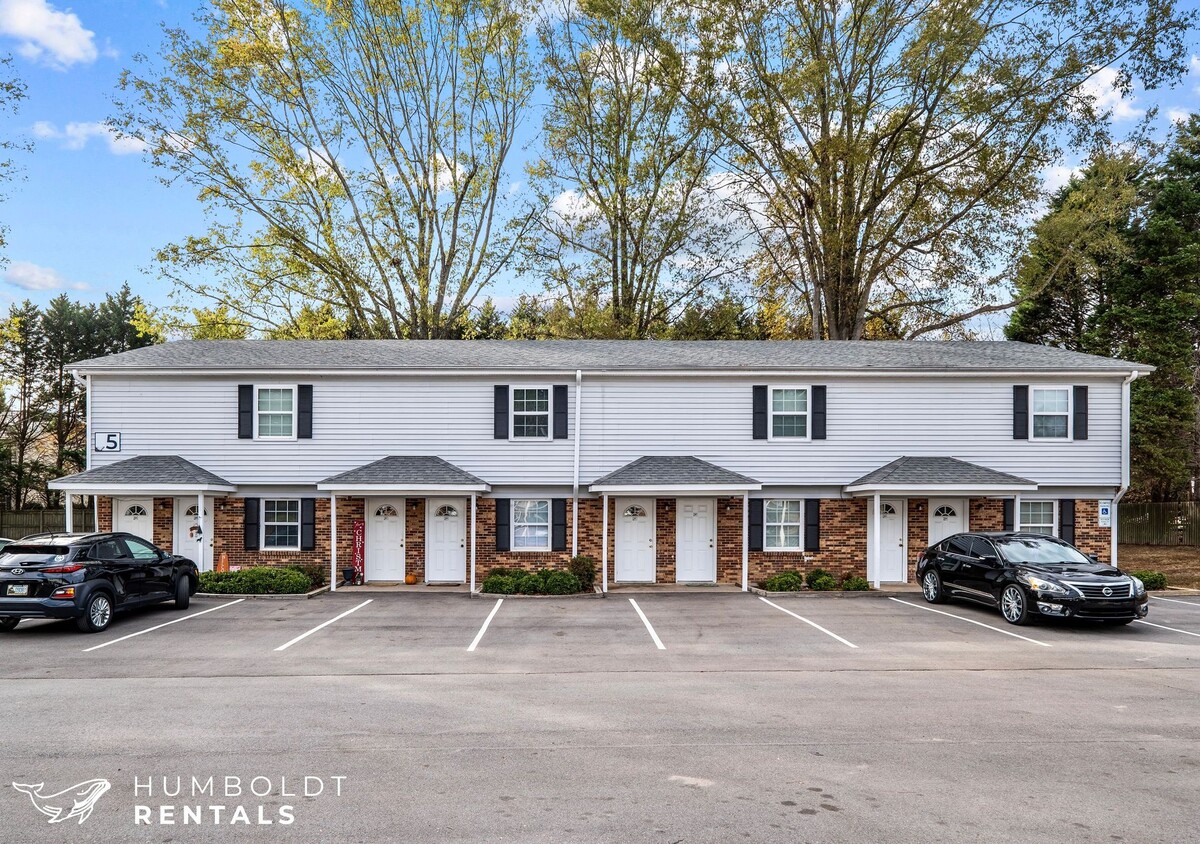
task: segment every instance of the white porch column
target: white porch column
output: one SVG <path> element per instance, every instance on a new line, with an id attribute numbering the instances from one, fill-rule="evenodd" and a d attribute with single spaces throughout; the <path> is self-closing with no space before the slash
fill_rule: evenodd
<path id="1" fill-rule="evenodd" d="M 73 495 L 68 491 L 64 497 L 65 503 L 65 530 L 68 534 L 73 532 Z"/>
<path id="2" fill-rule="evenodd" d="M 1014 497 L 1013 518 L 1013 530 L 1018 533 L 1021 529 L 1021 496 L 1017 493 Z"/>
<path id="3" fill-rule="evenodd" d="M 331 493 L 330 500 L 331 526 L 331 546 L 330 550 L 331 556 L 331 562 L 330 581 L 331 591 L 336 591 L 337 585 L 337 513 L 336 494 Z"/>
<path id="4" fill-rule="evenodd" d="M 1110 565 L 1116 567 L 1118 563 L 1118 501 L 1114 499 L 1110 503 Z"/>
<path id="5" fill-rule="evenodd" d="M 476 525 L 477 503 L 477 495 L 473 492 L 471 496 L 471 533 L 470 556 L 470 593 L 475 593 L 476 577 Z"/>
<path id="6" fill-rule="evenodd" d="M 197 522 L 200 528 L 197 532 L 197 564 L 200 571 L 206 571 L 204 549 L 207 538 L 204 536 L 203 529 L 205 523 L 204 516 L 204 494 L 200 491 L 197 498 Z M 214 519 L 214 530 L 215 528 L 215 517 Z"/>
<path id="7" fill-rule="evenodd" d="M 604 493 L 602 497 L 603 514 L 602 519 L 602 592 L 607 593 L 608 589 L 608 553 L 609 549 L 608 534 L 608 521 L 609 503 L 608 494 Z"/>
<path id="8" fill-rule="evenodd" d="M 742 592 L 748 591 L 748 540 L 749 528 L 748 505 L 748 494 L 744 493 L 742 499 Z"/>
<path id="9" fill-rule="evenodd" d="M 93 519 L 93 530 L 97 532 L 100 530 L 99 525 L 99 509 L 98 500 L 99 496 L 95 495 L 92 495 Z"/>
<path id="10" fill-rule="evenodd" d="M 881 501 L 880 494 L 876 493 L 873 497 L 873 504 L 872 523 L 873 527 L 869 566 L 874 571 L 873 584 L 875 589 L 879 589 L 881 581 L 881 568 L 880 564 L 881 554 Z"/>

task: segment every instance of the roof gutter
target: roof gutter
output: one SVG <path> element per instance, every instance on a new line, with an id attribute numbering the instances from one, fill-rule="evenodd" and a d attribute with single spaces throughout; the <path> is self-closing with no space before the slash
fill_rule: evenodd
<path id="1" fill-rule="evenodd" d="M 869 378 L 888 377 L 938 378 L 961 378 L 982 377 L 1005 378 L 1032 374 L 1079 378 L 1117 378 L 1125 374 L 1128 369 L 1064 369 L 1051 367 L 926 369 L 883 367 L 861 368 L 746 367 L 649 368 L 591 368 L 592 376 L 619 377 L 670 377 L 693 378 L 718 377 L 776 377 L 781 376 Z M 391 376 L 396 377 L 512 377 L 516 376 L 567 377 L 581 370 L 573 369 L 480 368 L 363 368 L 239 367 L 216 368 L 164 367 L 97 367 L 84 370 L 88 375 L 171 377 L 187 376 L 198 377 L 302 374 L 306 376 L 353 377 Z"/>
<path id="2" fill-rule="evenodd" d="M 1121 410 L 1121 485 L 1111 503 L 1110 514 L 1110 564 L 1116 567 L 1118 558 L 1118 529 L 1116 507 L 1127 492 L 1130 485 L 1130 429 L 1131 407 L 1131 383 L 1140 376 L 1139 370 L 1132 370 L 1122 383 Z"/>

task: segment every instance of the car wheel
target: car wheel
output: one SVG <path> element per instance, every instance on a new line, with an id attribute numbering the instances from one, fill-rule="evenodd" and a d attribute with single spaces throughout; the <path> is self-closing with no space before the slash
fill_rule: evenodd
<path id="1" fill-rule="evenodd" d="M 940 576 L 936 570 L 931 569 L 926 572 L 922 578 L 922 589 L 924 597 L 928 603 L 945 603 L 947 598 L 944 592 Z"/>
<path id="2" fill-rule="evenodd" d="M 77 626 L 80 631 L 88 633 L 101 632 L 108 627 L 112 619 L 113 609 L 111 598 L 104 592 L 97 592 L 92 595 L 85 604 L 84 613 L 76 622 Z"/>
<path id="3" fill-rule="evenodd" d="M 1020 587 L 1013 584 L 1006 586 L 1001 595 L 1000 606 L 1002 614 L 1007 621 L 1015 625 L 1023 625 L 1029 621 L 1027 597 Z"/>
<path id="4" fill-rule="evenodd" d="M 185 575 L 181 575 L 178 579 L 176 584 L 174 604 L 176 609 L 184 610 L 188 608 L 190 604 L 190 585 L 189 578 Z"/>
<path id="5" fill-rule="evenodd" d="M 10 631 L 16 628 L 20 620 L 17 618 L 5 617 L 7 618 L 0 618 L 0 632 L 5 632 Z"/>

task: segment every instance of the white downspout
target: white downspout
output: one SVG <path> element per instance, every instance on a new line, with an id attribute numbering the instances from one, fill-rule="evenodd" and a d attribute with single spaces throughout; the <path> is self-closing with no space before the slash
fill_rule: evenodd
<path id="1" fill-rule="evenodd" d="M 576 370 L 574 445 L 572 503 L 572 557 L 578 556 L 578 518 L 579 496 L 580 456 L 581 397 L 582 370 Z"/>
<path id="2" fill-rule="evenodd" d="M 336 492 L 331 492 L 330 499 L 330 554 L 331 558 L 330 579 L 330 591 L 335 592 L 337 588 L 337 568 L 338 564 L 337 555 L 337 499 Z"/>
<path id="3" fill-rule="evenodd" d="M 1119 503 L 1128 490 L 1130 483 L 1130 449 L 1131 383 L 1141 375 L 1136 369 L 1122 382 L 1121 410 L 1121 485 L 1111 503 L 1110 510 L 1110 565 L 1118 566 L 1118 521 L 1117 508 Z"/>

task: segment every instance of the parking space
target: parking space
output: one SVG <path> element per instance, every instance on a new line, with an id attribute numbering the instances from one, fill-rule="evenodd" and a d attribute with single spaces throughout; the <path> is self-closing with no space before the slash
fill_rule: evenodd
<path id="1" fill-rule="evenodd" d="M 1019 667 L 1115 667 L 1192 663 L 1200 653 L 1200 599 L 1154 597 L 1149 619 L 1122 628 L 1060 621 L 1013 628 L 994 610 L 959 602 L 930 607 L 921 598 L 793 599 L 733 594 L 696 596 L 646 592 L 633 597 L 476 600 L 461 596 L 405 595 L 326 595 L 309 601 L 199 598 L 184 612 L 166 606 L 119 616 L 109 630 L 93 636 L 78 634 L 70 622 L 27 622 L 5 635 L 6 653 L 22 655 L 0 667 L 0 677 L 42 677 L 51 672 L 113 677 L 134 669 L 143 676 L 305 674 L 505 673 L 571 671 L 691 671 L 718 661 L 745 670 L 914 669 L 936 667 L 989 668 L 1001 661 Z"/>

